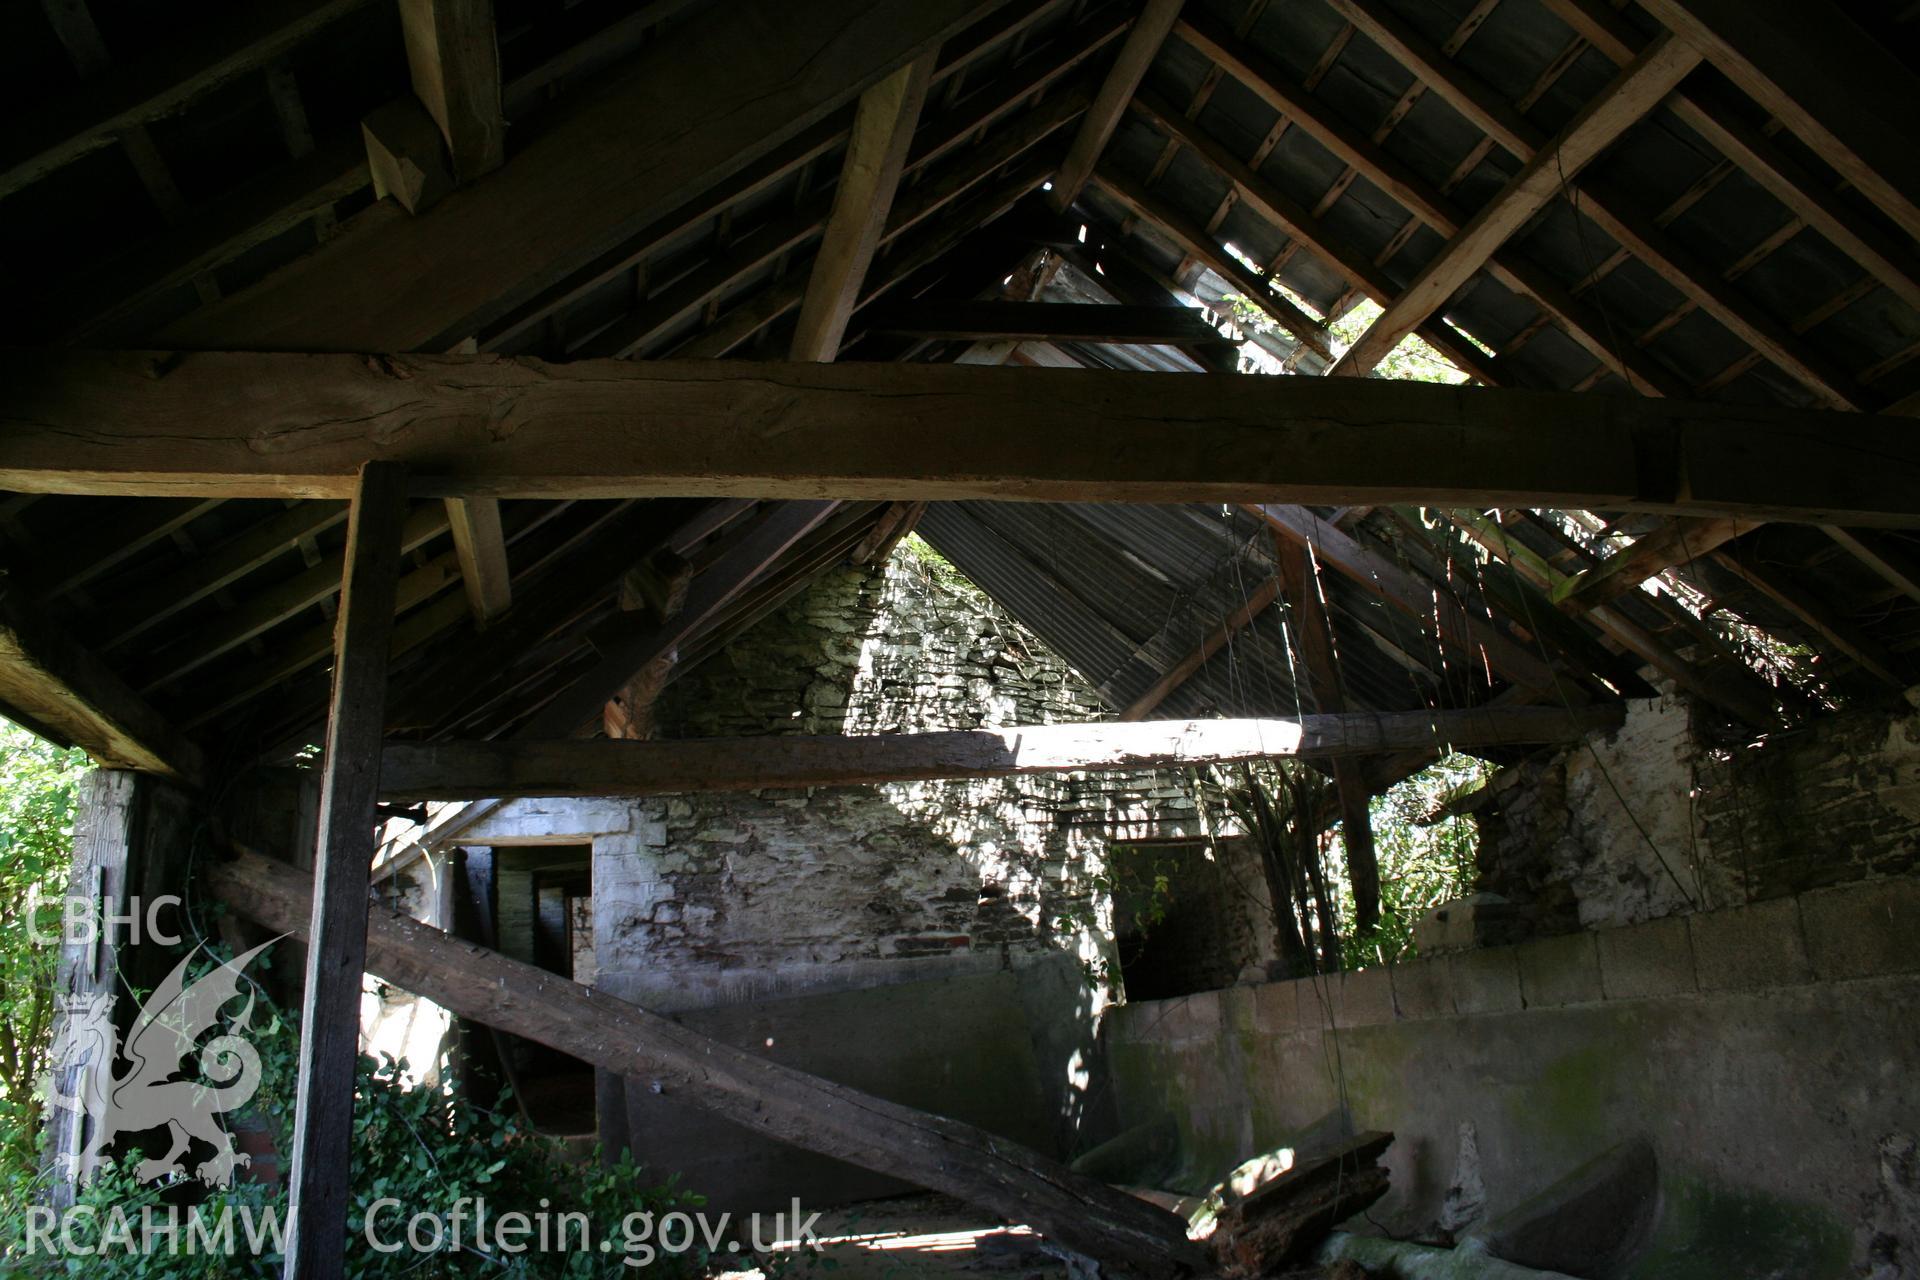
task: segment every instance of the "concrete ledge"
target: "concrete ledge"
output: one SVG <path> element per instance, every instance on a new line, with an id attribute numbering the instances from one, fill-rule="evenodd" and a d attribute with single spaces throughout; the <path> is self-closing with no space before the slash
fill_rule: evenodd
<path id="1" fill-rule="evenodd" d="M 1222 1027 L 1222 1003 L 1230 1003 L 1236 1023 L 1262 1036 L 1349 1027 L 1608 1002 L 1629 1001 L 1920 972 L 1920 876 L 1862 882 L 1717 912 L 1667 917 L 1628 927 L 1538 939 L 1526 943 L 1461 952 L 1345 974 L 1264 984 L 1122 1007 L 1122 1035 L 1173 1042 L 1207 1039 Z"/>
<path id="2" fill-rule="evenodd" d="M 1603 997 L 1600 962 L 1594 933 L 1582 932 L 1539 940 L 1517 947 L 1522 995 L 1526 1007 L 1550 1007 L 1599 1002 Z"/>
<path id="3" fill-rule="evenodd" d="M 1172 1043 L 1212 1041 L 1218 1037 L 1222 1026 L 1219 991 L 1207 991 L 1154 1003 L 1162 1007 L 1165 1014 L 1161 1029 L 1165 1039 Z"/>
<path id="4" fill-rule="evenodd" d="M 1905 878 L 1867 882 L 1805 894 L 1800 898 L 1801 916 L 1809 959 L 1816 976 L 1824 981 L 1920 970 L 1920 946 L 1916 946 L 1916 931 L 1920 931 L 1920 880 Z"/>
<path id="5" fill-rule="evenodd" d="M 1400 1018 L 1412 1020 L 1455 1016 L 1456 1008 L 1450 969 L 1445 958 L 1415 961 L 1392 969 L 1395 1002 Z"/>
<path id="6" fill-rule="evenodd" d="M 1460 1014 L 1499 1013 L 1517 1011 L 1523 1008 L 1517 953 L 1521 948 L 1512 945 L 1452 955 L 1449 959 L 1456 1008 Z"/>
<path id="7" fill-rule="evenodd" d="M 1328 984 L 1337 1026 L 1344 1027 L 1394 1022 L 1396 1016 L 1391 969 L 1383 966 L 1343 974 Z"/>
<path id="8" fill-rule="evenodd" d="M 1746 989 L 1803 983 L 1813 978 L 1801 930 L 1798 899 L 1787 898 L 1719 912 L 1697 914 L 1687 917 L 1700 991 Z"/>
<path id="9" fill-rule="evenodd" d="M 1299 989 L 1303 984 L 1291 981 L 1262 984 L 1254 988 L 1254 1028 L 1260 1034 L 1283 1034 L 1298 1030 L 1301 1024 L 1299 1009 Z"/>
<path id="10" fill-rule="evenodd" d="M 1604 998 L 1611 1000 L 1652 998 L 1695 992 L 1697 984 L 1690 931 L 1685 917 L 1668 917 L 1638 925 L 1599 932 L 1596 936 Z"/>

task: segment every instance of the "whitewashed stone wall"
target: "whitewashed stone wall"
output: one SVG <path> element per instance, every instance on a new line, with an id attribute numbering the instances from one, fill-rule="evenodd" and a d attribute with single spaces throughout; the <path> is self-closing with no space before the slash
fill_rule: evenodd
<path id="1" fill-rule="evenodd" d="M 1532 933 L 1625 925 L 1689 911 L 1718 909 L 1831 885 L 1905 874 L 1920 866 L 1920 689 L 1897 710 L 1847 712 L 1737 751 L 1707 748 L 1694 739 L 1687 702 L 1675 697 L 1632 703 L 1624 727 L 1582 746 L 1500 772 L 1480 809 L 1482 886 L 1524 905 Z"/>
<path id="2" fill-rule="evenodd" d="M 616 993 L 669 1009 L 1010 967 L 1067 954 L 1090 963 L 1106 953 L 1094 932 L 1057 926 L 1063 914 L 1100 914 L 1088 881 L 1103 867 L 1113 839 L 1204 835 L 1208 821 L 1183 776 L 1097 774 L 665 798 L 633 805 L 634 836 L 596 840 L 595 878 L 598 981 Z M 883 733 L 1086 720 L 1111 716 L 1087 681 L 936 558 L 905 548 L 881 571 L 837 571 L 670 688 L 659 709 L 660 737 L 748 736 L 784 733 Z"/>

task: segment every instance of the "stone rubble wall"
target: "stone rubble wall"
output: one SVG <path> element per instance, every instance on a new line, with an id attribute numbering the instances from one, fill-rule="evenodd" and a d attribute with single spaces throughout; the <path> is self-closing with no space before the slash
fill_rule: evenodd
<path id="1" fill-rule="evenodd" d="M 1626 724 L 1612 735 L 1500 771 L 1474 806 L 1480 830 L 1478 889 L 1507 898 L 1520 908 L 1522 934 L 1547 934 L 1625 924 L 1786 896 L 1813 888 L 1907 873 L 1920 864 L 1920 689 L 1895 713 L 1865 710 L 1843 713 L 1736 751 L 1709 749 L 1694 739 L 1687 702 L 1674 696 L 1630 704 Z"/>
<path id="2" fill-rule="evenodd" d="M 1088 918 L 1103 907 L 1092 884 L 1115 838 L 1197 837 L 1209 825 L 1185 776 L 1107 773 L 675 797 L 635 802 L 630 853 L 596 859 L 601 981 L 653 983 L 683 975 L 711 984 L 723 972 L 754 984 L 758 994 L 866 984 L 875 972 L 905 961 L 933 961 L 966 969 L 1019 965 L 1067 950 L 1092 961 L 1100 949 L 1091 930 L 1060 930 L 1061 917 Z M 657 711 L 661 738 L 923 731 L 1079 721 L 1110 717 L 1089 682 L 941 562 L 903 549 L 883 569 L 834 572 L 667 690 Z"/>

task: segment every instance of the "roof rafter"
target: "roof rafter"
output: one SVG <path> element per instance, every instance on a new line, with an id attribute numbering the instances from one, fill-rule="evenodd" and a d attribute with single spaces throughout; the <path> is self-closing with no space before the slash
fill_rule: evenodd
<path id="1" fill-rule="evenodd" d="M 1522 226 L 1610 144 L 1657 105 L 1699 63 L 1700 55 L 1682 42 L 1657 42 L 1623 72 L 1554 139 L 1535 151 L 1505 190 L 1471 219 L 1354 344 L 1334 367 L 1335 374 L 1360 377 L 1370 372 L 1398 343 L 1441 307 Z"/>
<path id="2" fill-rule="evenodd" d="M 1789 127 L 1909 235 L 1920 239 L 1920 165 L 1907 142 L 1913 103 L 1920 100 L 1920 77 L 1829 0 L 1642 0 L 1647 11 L 1671 31 L 1695 46 L 1740 88 Z"/>
<path id="3" fill-rule="evenodd" d="M 1080 195 L 1132 99 L 1178 17 L 1184 0 L 1147 0 L 1135 19 L 1114 63 L 1093 101 L 1062 165 L 1049 200 L 1056 210 L 1066 211 Z"/>
<path id="4" fill-rule="evenodd" d="M 224 20 L 215 47 L 210 50 L 195 32 L 182 37 L 178 45 L 158 49 L 105 80 L 83 85 L 25 121 L 31 139 L 8 155 L 0 172 L 0 198 L 9 195 L 86 155 L 110 145 L 133 130 L 174 113 L 235 77 L 264 66 L 369 0 L 278 0 L 249 6 Z"/>
<path id="5" fill-rule="evenodd" d="M 1303 88 L 1289 85 L 1283 72 L 1217 26 L 1196 15 L 1180 24 L 1177 33 L 1345 163 L 1351 172 L 1364 177 L 1412 214 L 1405 231 L 1422 224 L 1449 238 L 1470 220 L 1470 215 L 1400 161 L 1328 111 Z M 1504 286 L 1532 298 L 1555 323 L 1599 361 L 1603 370 L 1611 369 L 1642 389 L 1670 396 L 1685 395 L 1685 384 L 1639 350 L 1618 351 L 1603 321 L 1568 291 L 1523 257 L 1509 252 L 1495 254 L 1488 265 L 1491 273 Z M 1463 344 L 1457 341 L 1441 349 L 1452 357 Z M 1337 182 L 1322 206 L 1346 188 Z M 1305 215 L 1310 220 L 1323 216 L 1320 208 Z"/>
<path id="6" fill-rule="evenodd" d="M 811 266 L 791 348 L 791 359 L 832 362 L 838 355 L 870 265 L 886 227 L 930 80 L 936 51 L 930 50 L 862 95 L 820 248 Z"/>
<path id="7" fill-rule="evenodd" d="M 907 7 L 874 0 L 825 0 L 803 8 L 775 0 L 744 0 L 738 11 L 714 11 L 680 26 L 634 58 L 618 80 L 518 153 L 514 161 L 422 218 L 388 217 L 285 267 L 249 290 L 168 327 L 162 340 L 177 347 L 282 346 L 313 350 L 445 350 L 560 280 L 618 239 L 796 137 L 857 94 L 997 7 L 1004 0 L 927 0 Z M 743 47 L 736 36 L 742 25 L 751 25 L 761 38 Z M 709 69 L 733 64 L 734 73 L 717 79 Z"/>

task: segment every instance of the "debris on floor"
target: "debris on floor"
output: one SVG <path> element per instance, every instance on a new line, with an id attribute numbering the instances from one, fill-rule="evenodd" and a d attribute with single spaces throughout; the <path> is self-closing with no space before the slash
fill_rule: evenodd
<path id="1" fill-rule="evenodd" d="M 1231 1179 L 1224 1193 L 1226 1201 L 1215 1217 L 1208 1243 L 1224 1274 L 1231 1277 L 1268 1277 L 1281 1273 L 1284 1268 L 1310 1260 L 1318 1246 L 1338 1224 L 1366 1210 L 1388 1191 L 1388 1173 L 1377 1162 L 1394 1139 L 1391 1133 L 1371 1132 L 1358 1135 L 1320 1155 L 1301 1160 L 1264 1178 Z"/>

